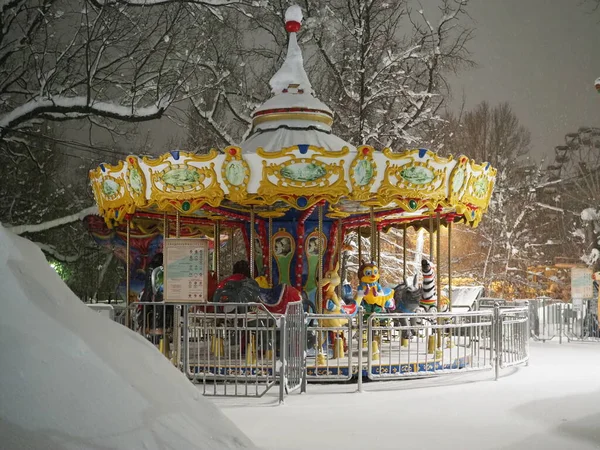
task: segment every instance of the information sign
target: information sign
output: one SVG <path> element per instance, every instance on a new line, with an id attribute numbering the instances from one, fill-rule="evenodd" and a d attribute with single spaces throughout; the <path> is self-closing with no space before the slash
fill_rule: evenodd
<path id="1" fill-rule="evenodd" d="M 191 302 L 207 302 L 208 278 L 208 240 L 195 238 L 167 238 L 164 243 L 164 301 L 172 303 Z"/>

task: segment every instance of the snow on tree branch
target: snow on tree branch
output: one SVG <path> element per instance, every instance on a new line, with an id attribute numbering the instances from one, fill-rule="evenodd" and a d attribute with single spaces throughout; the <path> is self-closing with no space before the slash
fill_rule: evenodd
<path id="1" fill-rule="evenodd" d="M 81 254 L 69 255 L 65 255 L 59 252 L 54 246 L 39 242 L 33 242 L 39 246 L 41 250 L 50 255 L 55 259 L 62 262 L 73 262 L 77 261 L 81 258 Z"/>
<path id="2" fill-rule="evenodd" d="M 56 219 L 37 224 L 30 224 L 11 227 L 4 225 L 8 230 L 18 235 L 26 233 L 36 233 L 44 231 L 70 223 L 82 220 L 85 217 L 89 215 L 98 214 L 97 206 L 91 206 L 72 214 Z"/>
<path id="3" fill-rule="evenodd" d="M 99 116 L 126 121 L 148 120 L 160 117 L 171 103 L 171 99 L 167 97 L 150 106 L 138 107 L 134 105 L 128 106 L 105 102 L 95 102 L 86 97 L 64 97 L 56 96 L 49 98 L 37 98 L 17 107 L 7 114 L 0 116 L 0 137 L 12 129 L 34 117 L 51 114 L 57 119 L 66 114 L 93 114 Z"/>

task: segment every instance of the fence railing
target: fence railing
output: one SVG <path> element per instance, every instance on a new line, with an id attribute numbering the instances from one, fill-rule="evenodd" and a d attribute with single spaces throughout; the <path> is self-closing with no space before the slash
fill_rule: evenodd
<path id="1" fill-rule="evenodd" d="M 496 340 L 496 380 L 499 375 L 499 368 L 504 368 L 520 364 L 527 363 L 529 359 L 529 306 L 508 309 L 495 309 L 496 321 L 497 326 L 496 330 L 498 334 Z"/>
<path id="2" fill-rule="evenodd" d="M 280 401 L 283 400 L 284 393 L 288 394 L 299 389 L 306 390 L 305 341 L 306 337 L 302 302 L 295 302 L 287 305 L 285 315 L 282 319 L 281 326 L 282 330 L 283 328 L 280 360 L 281 364 Z"/>
<path id="3" fill-rule="evenodd" d="M 468 312 L 428 314 L 373 314 L 368 318 L 367 327 L 368 340 L 367 349 L 367 375 L 370 380 L 411 378 L 446 373 L 491 369 L 493 365 L 493 348 L 492 341 L 493 311 L 472 311 Z"/>
<path id="4" fill-rule="evenodd" d="M 368 318 L 361 310 L 353 317 L 343 314 L 312 314 L 304 312 L 301 302 L 289 304 L 284 315 L 273 315 L 260 303 L 193 304 L 135 303 L 130 306 L 131 327 L 150 341 L 194 382 L 200 384 L 203 395 L 260 397 L 279 383 L 279 398 L 297 390 L 305 391 L 307 382 L 336 382 L 356 380 L 361 391 L 363 377 L 372 380 L 401 379 L 495 369 L 497 374 L 501 368 L 528 362 L 529 355 L 529 305 L 518 307 L 507 304 L 482 302 L 476 311 L 414 314 L 371 314 Z"/>
<path id="5" fill-rule="evenodd" d="M 306 332 L 306 376 L 308 381 L 346 381 L 353 378 L 353 357 L 354 351 L 353 342 L 357 337 L 353 334 L 358 330 L 353 324 L 353 318 L 345 314 L 305 314 Z"/>
<path id="6" fill-rule="evenodd" d="M 560 342 L 564 339 L 571 341 L 600 341 L 600 330 L 598 322 L 596 301 L 586 300 L 579 304 L 568 303 L 550 298 L 543 297 L 529 300 L 530 333 L 532 338 L 541 341 L 556 339 Z"/>

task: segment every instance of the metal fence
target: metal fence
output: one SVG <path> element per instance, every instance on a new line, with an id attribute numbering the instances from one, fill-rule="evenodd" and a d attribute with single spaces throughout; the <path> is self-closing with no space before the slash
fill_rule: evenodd
<path id="1" fill-rule="evenodd" d="M 135 303 L 131 305 L 131 327 L 151 342 L 194 382 L 200 384 L 203 395 L 260 397 L 279 383 L 279 400 L 283 401 L 284 395 L 298 390 L 305 391 L 307 382 L 338 382 L 356 380 L 361 391 L 363 377 L 372 380 L 388 380 L 496 369 L 496 377 L 501 368 L 524 363 L 528 361 L 529 307 L 486 301 L 478 305 L 479 310 L 430 314 L 374 314 L 364 318 L 362 309 L 354 318 L 343 314 L 305 314 L 301 302 L 289 304 L 284 315 L 273 315 L 260 303 L 193 304 Z"/>
<path id="2" fill-rule="evenodd" d="M 529 359 L 529 306 L 510 308 L 503 309 L 497 308 L 494 310 L 497 336 L 495 341 L 496 343 L 496 371 L 495 375 L 497 380 L 499 373 L 499 369 L 517 365 L 527 363 Z"/>
<path id="3" fill-rule="evenodd" d="M 412 378 L 447 373 L 491 369 L 493 365 L 492 329 L 494 316 L 492 311 L 473 311 L 469 312 L 428 314 L 374 314 L 369 317 L 367 323 L 367 377 L 372 380 Z"/>
<path id="4" fill-rule="evenodd" d="M 579 304 L 568 303 L 550 298 L 542 297 L 529 300 L 530 334 L 535 340 L 544 341 L 558 339 L 560 343 L 565 339 L 569 341 L 600 341 L 600 331 L 597 313 L 597 303 L 589 299 Z"/>
<path id="5" fill-rule="evenodd" d="M 306 377 L 308 381 L 347 381 L 353 378 L 353 340 L 358 338 L 354 334 L 358 329 L 353 324 L 354 319 L 345 314 L 305 314 L 306 330 Z"/>
<path id="6" fill-rule="evenodd" d="M 306 386 L 305 347 L 304 343 L 306 338 L 304 319 L 304 314 L 302 302 L 295 302 L 287 305 L 285 316 L 281 318 L 282 339 L 280 359 L 281 363 L 280 386 L 280 401 L 283 401 L 283 395 L 300 389 L 305 392 Z"/>

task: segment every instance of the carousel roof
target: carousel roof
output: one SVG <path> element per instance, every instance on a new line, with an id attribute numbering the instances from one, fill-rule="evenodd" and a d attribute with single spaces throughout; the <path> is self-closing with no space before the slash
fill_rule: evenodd
<path id="1" fill-rule="evenodd" d="M 475 227 L 487 209 L 497 172 L 488 164 L 477 164 L 466 157 L 442 157 L 423 148 L 394 152 L 389 149 L 378 151 L 369 146 L 355 147 L 332 133 L 333 112 L 316 97 L 303 66 L 302 54 L 296 38 L 302 18 L 300 8 L 294 5 L 286 12 L 286 29 L 289 33 L 288 53 L 281 67 L 270 81 L 273 96 L 254 111 L 252 134 L 238 146 L 229 146 L 222 152 L 212 151 L 205 155 L 173 151 L 156 158 L 130 156 L 116 165 L 102 164 L 90 173 L 91 183 L 100 212 L 109 228 L 134 215 L 171 214 L 177 212 L 184 216 L 209 220 L 216 214 L 232 220 L 247 220 L 250 207 L 264 217 L 289 216 L 290 211 L 306 211 L 318 204 L 327 203 L 327 218 L 348 218 L 348 222 L 368 220 L 369 213 L 374 213 L 382 227 L 405 223 L 418 223 L 435 213 L 441 213 L 443 222 L 461 220 Z"/>
<path id="2" fill-rule="evenodd" d="M 315 94 L 304 68 L 302 53 L 297 41 L 296 33 L 300 28 L 302 13 L 298 5 L 293 5 L 286 12 L 285 19 L 289 37 L 287 55 L 281 67 L 273 76 L 270 81 L 273 96 L 252 113 L 252 135 L 240 145 L 243 153 L 255 153 L 259 148 L 266 152 L 275 152 L 299 143 L 309 143 L 331 151 L 340 151 L 344 148 L 355 150 L 351 145 L 331 133 L 334 115 L 328 106 L 316 98 Z"/>

